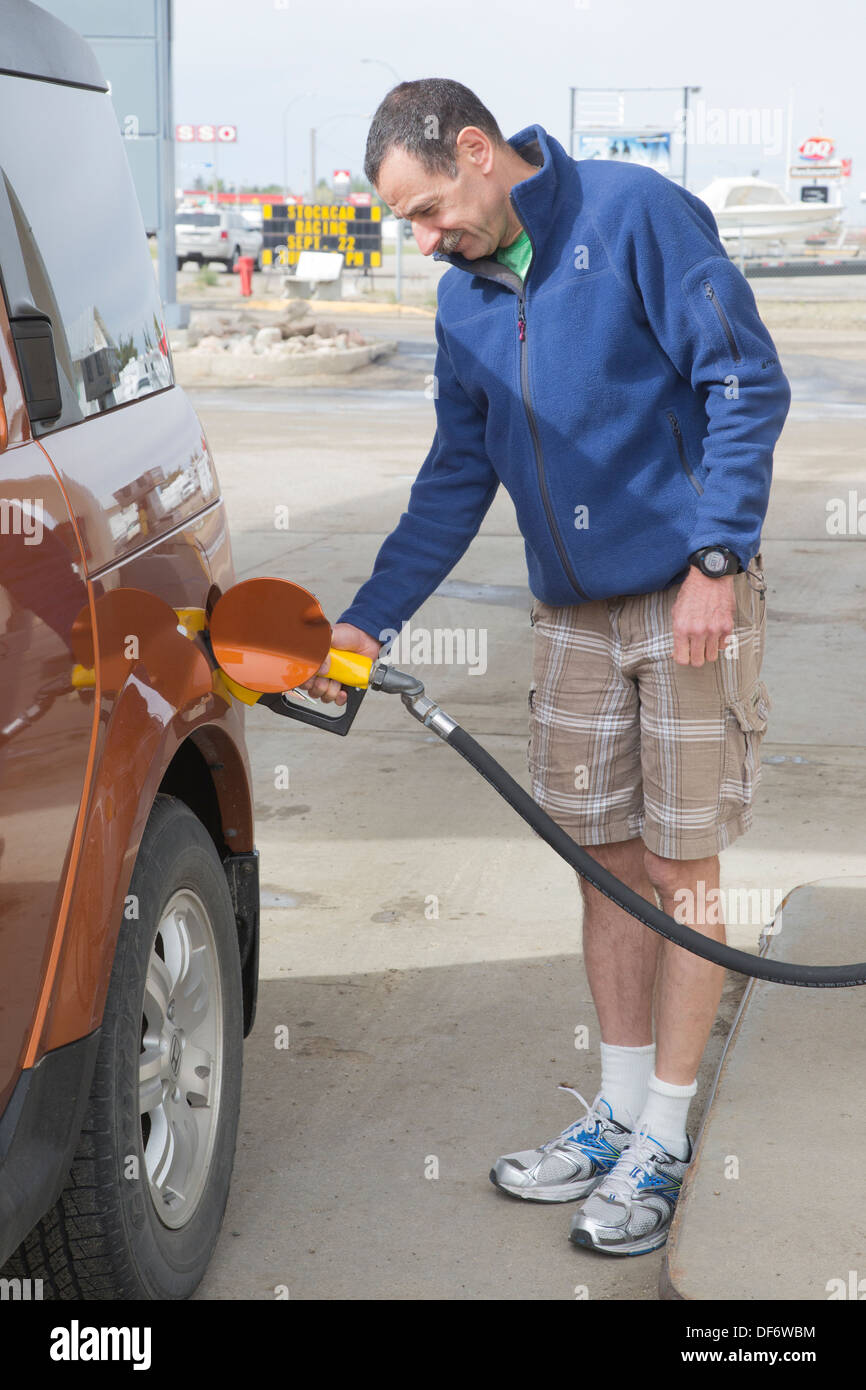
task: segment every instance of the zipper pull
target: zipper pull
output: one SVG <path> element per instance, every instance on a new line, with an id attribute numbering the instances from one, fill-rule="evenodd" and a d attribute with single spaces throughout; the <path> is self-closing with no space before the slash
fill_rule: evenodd
<path id="1" fill-rule="evenodd" d="M 519 302 L 518 311 L 519 339 L 522 343 L 525 340 L 526 322 L 522 301 Z"/>
<path id="2" fill-rule="evenodd" d="M 714 296 L 714 291 L 711 283 L 707 281 L 704 286 L 705 290 L 705 295 L 708 299 L 713 300 Z"/>

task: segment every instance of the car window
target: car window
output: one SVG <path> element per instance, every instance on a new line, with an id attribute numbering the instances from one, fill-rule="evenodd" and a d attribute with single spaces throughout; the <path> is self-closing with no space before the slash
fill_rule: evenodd
<path id="1" fill-rule="evenodd" d="M 34 305 L 52 318 L 55 351 L 62 384 L 63 412 L 54 422 L 33 425 L 36 433 L 59 429 L 174 383 L 156 277 L 129 168 L 108 94 L 0 74 L 0 165 L 21 250 L 0 246 L 0 266 L 10 253 L 22 255 Z"/>
<path id="2" fill-rule="evenodd" d="M 180 225 L 198 227 L 211 227 L 218 226 L 220 221 L 219 214 L 214 213 L 210 213 L 192 212 L 194 213 L 178 213 L 176 217 L 176 225 Z"/>

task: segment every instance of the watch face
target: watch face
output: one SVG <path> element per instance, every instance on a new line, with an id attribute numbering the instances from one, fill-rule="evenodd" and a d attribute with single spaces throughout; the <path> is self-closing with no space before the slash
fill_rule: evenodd
<path id="1" fill-rule="evenodd" d="M 724 553 L 718 550 L 712 550 L 705 553 L 703 560 L 705 566 L 708 571 L 713 574 L 720 574 L 724 572 L 727 566 L 727 558 Z"/>

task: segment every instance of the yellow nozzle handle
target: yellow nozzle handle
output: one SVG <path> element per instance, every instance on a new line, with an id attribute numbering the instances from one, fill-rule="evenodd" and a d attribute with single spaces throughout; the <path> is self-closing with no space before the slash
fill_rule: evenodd
<path id="1" fill-rule="evenodd" d="M 373 663 L 372 658 L 353 652 L 331 649 L 328 654 L 330 659 L 328 678 L 339 680 L 342 684 L 352 687 L 367 688 Z M 246 705 L 253 705 L 259 700 L 261 693 L 240 685 L 220 669 L 220 676 L 231 694 Z"/>
<path id="2" fill-rule="evenodd" d="M 207 617 L 205 608 L 179 608 L 175 610 L 180 625 L 186 629 L 187 635 L 205 630 L 207 626 Z"/>
<path id="3" fill-rule="evenodd" d="M 71 676 L 71 684 L 74 689 L 91 689 L 95 688 L 95 668 L 86 668 L 79 664 L 73 665 Z"/>
<path id="4" fill-rule="evenodd" d="M 242 703 L 251 706 L 258 702 L 262 692 L 253 691 L 239 684 L 230 678 L 222 669 L 218 668 L 220 678 L 232 695 Z"/>
<path id="5" fill-rule="evenodd" d="M 331 648 L 328 653 L 330 662 L 326 678 L 338 680 L 343 684 L 351 687 L 368 688 L 373 659 L 355 652 Z"/>

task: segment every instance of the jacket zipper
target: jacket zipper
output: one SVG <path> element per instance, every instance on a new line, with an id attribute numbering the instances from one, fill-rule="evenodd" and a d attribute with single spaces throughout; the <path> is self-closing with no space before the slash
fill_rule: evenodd
<path id="1" fill-rule="evenodd" d="M 570 583 L 578 595 L 585 600 L 589 597 L 578 582 L 571 566 L 555 520 L 546 483 L 541 445 L 530 397 L 528 377 L 528 363 L 526 351 L 526 320 L 524 291 L 518 292 L 518 322 L 520 349 L 520 374 L 523 401 L 534 445 L 539 486 L 548 523 L 562 566 Z"/>
<path id="2" fill-rule="evenodd" d="M 697 478 L 689 465 L 685 452 L 681 429 L 676 416 L 672 410 L 667 413 L 675 439 L 681 464 L 686 474 L 699 495 L 703 493 L 703 486 Z"/>
<path id="3" fill-rule="evenodd" d="M 584 600 L 589 598 L 579 583 L 569 561 L 567 553 L 555 520 L 546 483 L 541 445 L 530 397 L 528 377 L 528 363 L 525 344 L 526 334 L 525 293 L 522 284 L 520 289 L 515 291 L 518 298 L 518 320 L 520 351 L 520 370 L 522 397 L 534 445 L 538 480 L 548 525 L 563 569 L 575 592 Z M 536 255 L 531 233 L 526 229 L 532 250 L 531 267 Z M 475 274 L 481 274 L 492 279 L 496 278 L 476 269 L 469 263 L 467 268 Z M 445 256 L 453 264 L 460 264 L 449 256 Z M 509 273 L 520 283 L 519 279 L 513 271 Z M 516 207 L 512 196 L 512 205 Z"/>
<path id="4" fill-rule="evenodd" d="M 704 285 L 705 294 L 714 307 L 726 336 L 734 362 L 737 363 L 741 361 L 741 357 L 728 320 L 710 282 L 705 280 Z"/>

